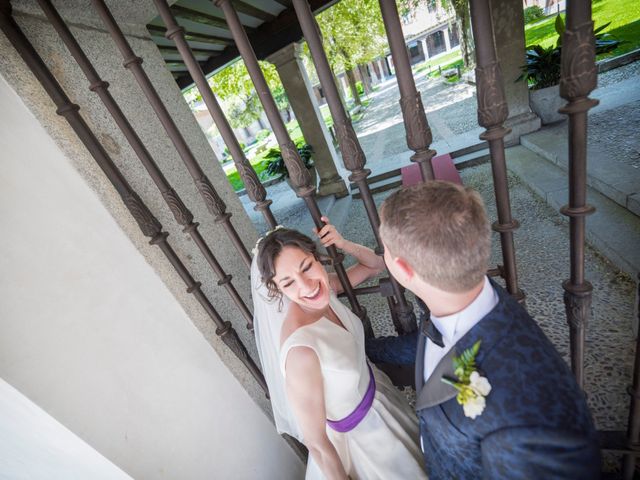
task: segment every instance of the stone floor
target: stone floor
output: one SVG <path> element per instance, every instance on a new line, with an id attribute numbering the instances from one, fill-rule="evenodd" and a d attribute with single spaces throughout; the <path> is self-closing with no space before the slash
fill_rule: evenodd
<path id="1" fill-rule="evenodd" d="M 594 290 L 591 317 L 587 332 L 585 372 L 588 401 L 598 428 L 605 430 L 625 430 L 630 399 L 625 391 L 631 380 L 635 343 L 631 327 L 634 314 L 635 284 L 629 276 L 619 271 L 593 249 L 586 248 L 586 277 L 593 284 Z M 509 184 L 514 218 L 521 222 L 521 228 L 514 233 L 520 286 L 527 294 L 526 307 L 569 364 L 569 335 L 563 300 L 562 281 L 567 278 L 569 270 L 568 253 L 568 226 L 563 217 L 547 205 L 515 177 L 509 176 Z M 464 170 L 461 175 L 465 184 L 477 189 L 485 200 L 491 219 L 496 219 L 496 214 L 490 166 L 486 164 Z M 374 239 L 364 213 L 362 202 L 353 202 L 343 233 L 345 237 L 373 247 Z M 379 296 L 365 296 L 362 301 L 369 313 L 376 335 L 393 334 L 386 303 Z M 501 263 L 499 237 L 494 234 L 492 264 Z M 608 470 L 618 465 L 615 457 L 607 456 Z M 385 192 L 375 196 L 376 202 L 380 203 L 392 192 Z"/>
<path id="2" fill-rule="evenodd" d="M 586 248 L 586 277 L 594 286 L 592 310 L 586 338 L 585 387 L 597 427 L 606 430 L 625 430 L 630 399 L 624 391 L 631 380 L 635 343 L 632 331 L 634 317 L 635 281 L 618 270 L 595 250 Z M 565 219 L 545 203 L 515 177 L 509 176 L 513 216 L 522 223 L 515 235 L 516 252 L 520 285 L 527 294 L 527 308 L 569 364 L 568 332 L 561 283 L 568 277 L 568 227 Z M 411 153 L 407 149 L 396 84 L 393 80 L 379 85 L 362 120 L 355 127 L 367 158 L 367 166 L 376 174 L 407 164 Z M 464 84 L 449 86 L 423 75 L 415 78 L 421 92 L 434 138 L 433 147 L 442 152 L 451 146 L 451 138 L 476 139 L 480 130 L 477 126 L 475 88 Z M 638 168 L 638 139 L 633 130 L 636 121 L 627 121 L 625 129 L 610 130 L 603 108 L 599 106 L 590 116 L 590 133 L 596 140 L 610 145 L 613 160 Z M 600 89 L 593 94 L 604 103 L 611 98 L 622 103 L 614 108 L 621 119 L 635 118 L 640 109 L 636 101 L 626 105 L 617 88 L 637 78 L 640 72 L 640 61 L 599 75 Z M 268 187 L 279 222 L 292 227 L 301 226 L 308 214 L 303 201 L 295 197 L 285 183 Z M 353 200 L 342 233 L 347 238 L 373 247 L 374 239 L 361 201 Z M 477 189 L 486 201 L 491 219 L 496 219 L 494 195 L 490 166 L 485 164 L 463 170 L 461 175 L 465 184 Z M 377 335 L 393 334 L 386 302 L 378 296 L 367 296 L 361 298 L 368 311 Z M 243 201 L 259 231 L 267 229 L 258 214 L 250 210 L 250 204 L 244 196 Z M 495 235 L 492 264 L 501 263 L 499 238 Z M 606 459 L 607 469 L 615 469 L 619 459 L 609 455 Z M 374 196 L 378 204 L 391 193 L 386 192 Z"/>

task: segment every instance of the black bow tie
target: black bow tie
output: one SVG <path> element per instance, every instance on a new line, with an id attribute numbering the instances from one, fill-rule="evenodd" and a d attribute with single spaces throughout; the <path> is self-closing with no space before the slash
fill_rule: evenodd
<path id="1" fill-rule="evenodd" d="M 422 323 L 421 331 L 423 335 L 427 336 L 433 343 L 442 348 L 444 347 L 442 335 L 430 319 L 428 320 L 424 320 Z"/>

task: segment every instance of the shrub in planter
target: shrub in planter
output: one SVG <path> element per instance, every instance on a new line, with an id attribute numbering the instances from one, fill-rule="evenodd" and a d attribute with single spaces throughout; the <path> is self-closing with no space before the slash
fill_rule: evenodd
<path id="1" fill-rule="evenodd" d="M 558 34 L 558 38 L 554 46 L 544 47 L 539 44 L 528 46 L 526 52 L 526 64 L 521 67 L 522 73 L 516 81 L 524 80 L 528 83 L 530 91 L 530 98 L 532 109 L 541 117 L 543 125 L 564 119 L 563 115 L 556 112 L 564 103 L 559 94 L 562 37 L 565 27 L 562 17 L 558 15 L 555 21 L 555 29 Z M 594 30 L 596 51 L 596 55 L 609 52 L 615 49 L 621 42 L 617 40 L 607 33 L 600 33 L 610 24 L 608 23 Z M 538 99 L 542 103 L 537 103 Z"/>
<path id="2" fill-rule="evenodd" d="M 280 149 L 276 147 L 277 148 L 271 148 L 268 153 L 264 156 L 267 166 L 265 170 L 266 174 L 270 176 L 280 176 L 285 179 L 289 180 L 289 173 L 287 169 Z M 312 179 L 312 185 L 315 185 L 317 181 L 317 174 L 315 170 L 313 161 L 311 157 L 313 152 L 312 146 L 302 141 L 296 143 L 296 147 L 301 158 L 305 166 L 310 172 Z"/>

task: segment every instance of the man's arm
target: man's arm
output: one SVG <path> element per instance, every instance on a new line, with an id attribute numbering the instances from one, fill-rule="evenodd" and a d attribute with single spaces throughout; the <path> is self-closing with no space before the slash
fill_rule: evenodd
<path id="1" fill-rule="evenodd" d="M 587 480 L 600 478 L 601 462 L 598 441 L 578 432 L 542 427 L 519 427 L 501 429 L 484 438 L 481 443 L 483 470 L 483 478 L 519 480 L 530 479 L 576 479 Z"/>
<path id="2" fill-rule="evenodd" d="M 417 347 L 418 331 L 407 335 L 382 337 L 371 339 L 367 339 L 365 346 L 367 357 L 374 363 L 385 363 L 405 365 L 411 365 L 415 364 Z"/>

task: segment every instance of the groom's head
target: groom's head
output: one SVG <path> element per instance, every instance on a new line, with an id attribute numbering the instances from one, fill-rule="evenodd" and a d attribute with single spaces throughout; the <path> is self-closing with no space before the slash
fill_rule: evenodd
<path id="1" fill-rule="evenodd" d="M 417 293 L 423 283 L 443 291 L 453 293 L 465 292 L 477 286 L 483 279 L 487 269 L 490 253 L 490 227 L 480 194 L 470 188 L 443 181 L 429 181 L 422 184 L 398 190 L 384 201 L 381 210 L 380 235 L 385 246 L 385 260 L 390 271 L 402 285 Z"/>

